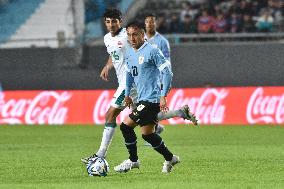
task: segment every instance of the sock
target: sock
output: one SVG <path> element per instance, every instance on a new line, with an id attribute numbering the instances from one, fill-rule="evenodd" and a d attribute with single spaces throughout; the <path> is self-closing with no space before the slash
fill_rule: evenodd
<path id="1" fill-rule="evenodd" d="M 158 121 L 164 120 L 176 117 L 181 117 L 182 113 L 180 109 L 178 110 L 170 110 L 165 113 L 161 112 L 158 113 L 157 117 Z"/>
<path id="2" fill-rule="evenodd" d="M 149 135 L 143 135 L 142 133 L 142 138 L 146 141 L 151 144 L 154 149 L 155 150 L 159 153 L 164 156 L 165 160 L 168 161 L 172 160 L 173 155 L 168 149 L 164 143 L 162 139 L 158 134 L 153 133 Z"/>
<path id="3" fill-rule="evenodd" d="M 128 126 L 122 122 L 121 126 L 120 124 L 120 129 L 124 138 L 125 142 L 125 146 L 127 147 L 129 154 L 129 159 L 133 162 L 137 162 L 138 158 L 137 151 L 137 138 L 133 128 L 129 126 Z"/>
<path id="4" fill-rule="evenodd" d="M 116 126 L 117 126 L 116 123 L 106 123 L 105 126 L 103 133 L 102 139 L 101 142 L 100 147 L 96 154 L 99 157 L 103 157 L 103 158 L 105 157 L 109 146 L 112 140 L 113 136 L 114 135 Z"/>

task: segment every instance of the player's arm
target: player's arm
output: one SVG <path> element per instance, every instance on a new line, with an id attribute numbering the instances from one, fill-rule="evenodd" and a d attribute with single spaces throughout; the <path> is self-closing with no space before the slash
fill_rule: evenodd
<path id="1" fill-rule="evenodd" d="M 130 97 L 130 92 L 133 86 L 134 80 L 134 78 L 132 76 L 130 71 L 128 70 L 127 69 L 126 78 L 126 86 L 125 93 L 125 97 L 124 102 L 125 100 L 125 105 L 129 107 L 130 109 L 130 105 L 133 103 L 131 98 Z"/>
<path id="2" fill-rule="evenodd" d="M 164 67 L 160 69 L 160 72 L 162 76 L 162 79 L 163 87 L 161 91 L 161 96 L 162 96 L 166 97 L 169 92 L 171 88 L 172 77 L 173 75 L 170 69 L 170 64 L 167 60 L 165 63 L 160 66 L 160 67 Z"/>
<path id="3" fill-rule="evenodd" d="M 165 58 L 169 61 L 170 61 L 170 46 L 168 41 L 167 40 L 163 40 L 162 42 L 161 40 L 161 49 L 160 49 L 162 52 Z"/>
<path id="4" fill-rule="evenodd" d="M 110 55 L 106 64 L 102 70 L 100 76 L 103 80 L 108 81 L 108 73 L 111 68 L 113 68 L 113 65 L 112 60 Z"/>
<path id="5" fill-rule="evenodd" d="M 163 87 L 161 91 L 160 103 L 161 111 L 166 112 L 168 111 L 167 103 L 167 99 L 166 98 L 171 88 L 172 76 L 173 75 L 170 68 L 170 64 L 169 61 L 167 61 L 159 67 L 160 72 L 162 76 L 162 81 Z"/>
<path id="6" fill-rule="evenodd" d="M 165 58 L 160 50 L 157 49 L 153 51 L 154 61 L 160 72 L 160 73 L 162 76 L 163 89 L 161 90 L 160 105 L 161 111 L 165 112 L 168 110 L 166 97 L 169 92 L 171 87 L 172 77 L 173 75 L 170 68 L 170 62 Z"/>

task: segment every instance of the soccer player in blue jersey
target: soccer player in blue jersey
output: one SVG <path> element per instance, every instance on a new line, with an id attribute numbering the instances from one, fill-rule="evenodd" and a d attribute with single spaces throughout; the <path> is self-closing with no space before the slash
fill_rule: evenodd
<path id="1" fill-rule="evenodd" d="M 168 40 L 158 32 L 157 33 L 156 26 L 156 16 L 152 13 L 150 13 L 145 16 L 145 31 L 146 29 L 145 36 L 146 40 L 153 46 L 160 49 L 162 52 L 165 58 L 170 62 L 171 62 L 170 55 L 170 46 Z M 158 123 L 157 124 L 155 128 L 157 134 L 159 134 L 164 128 L 164 126 L 162 124 Z M 198 121 L 194 115 L 192 113 L 191 120 L 195 126 L 196 125 L 198 124 Z M 168 114 L 160 114 L 160 116 L 171 116 L 171 112 L 166 113 Z M 163 85 L 161 82 L 161 88 Z M 189 109 L 187 105 L 185 105 L 185 106 Z M 162 77 L 160 80 L 162 81 Z M 164 119 L 167 117 L 163 118 Z"/>
<path id="2" fill-rule="evenodd" d="M 129 158 L 113 169 L 117 172 L 126 172 L 134 168 L 139 168 L 140 163 L 138 159 L 137 150 L 137 138 L 134 129 L 138 124 L 140 126 L 143 139 L 152 145 L 153 148 L 164 157 L 165 161 L 162 170 L 163 173 L 169 173 L 175 164 L 179 163 L 179 157 L 171 153 L 164 143 L 162 139 L 155 131 L 155 126 L 157 122 L 157 116 L 160 111 L 167 112 L 168 110 L 166 97 L 171 87 L 172 74 L 169 61 L 165 58 L 160 50 L 154 47 L 144 40 L 144 29 L 139 23 L 133 22 L 127 26 L 127 31 L 128 39 L 132 47 L 132 49 L 127 50 L 126 59 L 126 67 L 127 73 L 126 78 L 125 101 L 126 105 L 130 107 L 133 102 L 130 96 L 130 92 L 134 84 L 137 88 L 138 100 L 136 107 L 128 117 L 121 123 L 120 128 L 125 141 L 125 144 L 129 153 Z M 161 73 L 162 76 L 163 90 L 159 82 Z"/>
<path id="3" fill-rule="evenodd" d="M 170 46 L 168 40 L 159 33 L 156 29 L 156 17 L 154 14 L 150 13 L 145 16 L 145 23 L 146 35 L 145 35 L 148 42 L 155 47 L 160 49 L 167 60 L 170 61 Z"/>
<path id="4" fill-rule="evenodd" d="M 100 146 L 97 152 L 89 156 L 80 159 L 83 163 L 87 164 L 90 159 L 94 157 L 101 157 L 105 158 L 115 132 L 117 124 L 116 123 L 116 119 L 120 112 L 126 107 L 123 100 L 124 99 L 126 84 L 126 75 L 127 71 L 125 69 L 125 54 L 128 48 L 131 48 L 127 41 L 127 36 L 126 29 L 122 27 L 122 16 L 120 11 L 116 9 L 107 9 L 104 15 L 105 25 L 108 31 L 108 32 L 104 37 L 104 42 L 106 47 L 109 54 L 109 58 L 106 64 L 102 70 L 100 77 L 104 80 L 108 82 L 109 70 L 114 68 L 116 73 L 119 86 L 118 87 L 114 95 L 109 108 L 106 113 L 105 120 L 105 129 L 104 129 Z M 175 117 L 179 117 L 193 121 L 195 117 L 190 111 L 187 105 L 185 105 L 177 110 L 168 111 L 167 113 L 160 113 L 157 119 L 162 120 Z M 136 98 L 136 90 L 132 90 L 131 98 Z M 156 131 L 159 133 L 163 130 L 157 127 Z"/>
<path id="5" fill-rule="evenodd" d="M 157 33 L 156 26 L 156 16 L 152 13 L 150 13 L 145 16 L 145 31 L 146 29 L 145 36 L 146 40 L 153 46 L 160 49 L 162 52 L 165 58 L 171 63 L 170 54 L 170 46 L 168 40 L 158 32 Z M 158 123 L 155 128 L 157 133 L 159 134 L 164 128 L 164 126 L 159 123 Z M 196 118 L 192 113 L 191 120 L 195 126 L 196 125 L 198 124 L 198 120 Z M 166 114 L 161 114 L 158 116 L 172 116 L 170 111 Z M 161 82 L 161 87 L 163 86 L 163 82 L 162 84 Z M 159 80 L 162 82 L 162 78 Z M 185 105 L 188 109 L 189 109 L 187 105 Z M 166 119 L 168 117 L 166 117 L 162 119 Z M 170 67 L 171 69 L 171 64 Z"/>

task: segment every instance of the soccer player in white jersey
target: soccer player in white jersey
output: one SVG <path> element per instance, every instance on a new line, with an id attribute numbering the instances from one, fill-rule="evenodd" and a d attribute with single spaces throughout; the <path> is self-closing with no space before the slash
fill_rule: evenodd
<path id="1" fill-rule="evenodd" d="M 81 161 L 86 164 L 90 158 L 95 157 L 105 157 L 109 146 L 113 138 L 116 126 L 116 119 L 122 110 L 126 107 L 124 102 L 126 83 L 126 78 L 125 55 L 128 48 L 131 48 L 127 40 L 127 36 L 126 29 L 121 27 L 122 22 L 121 13 L 118 9 L 110 9 L 105 12 L 104 17 L 106 27 L 109 32 L 104 37 L 104 42 L 108 52 L 110 56 L 106 64 L 102 70 L 100 77 L 104 80 L 108 82 L 108 73 L 110 69 L 115 68 L 116 73 L 119 85 L 115 93 L 110 106 L 106 113 L 105 120 L 105 130 L 104 128 L 102 139 L 99 150 L 94 154 L 88 157 L 82 158 Z M 189 112 L 188 106 L 181 107 L 181 109 L 165 113 L 161 112 L 158 116 L 158 120 L 162 120 L 175 117 L 180 117 L 186 119 L 191 120 L 195 119 L 195 116 Z M 134 87 L 131 92 L 131 96 L 134 101 L 137 97 L 137 93 Z"/>
<path id="2" fill-rule="evenodd" d="M 117 172 L 127 172 L 134 168 L 139 168 L 140 164 L 137 152 L 137 138 L 134 129 L 138 124 L 140 126 L 143 139 L 152 145 L 153 149 L 159 153 L 164 157 L 165 161 L 162 168 L 162 173 L 168 173 L 172 171 L 173 166 L 179 162 L 179 157 L 175 155 L 168 149 L 159 135 L 154 132 L 154 128 L 157 121 L 157 116 L 160 111 L 167 112 L 168 109 L 166 97 L 171 88 L 172 74 L 170 67 L 170 62 L 165 58 L 160 50 L 154 47 L 144 40 L 144 31 L 143 26 L 135 22 L 127 25 L 127 33 L 129 41 L 133 48 L 129 50 L 126 55 L 126 64 L 127 68 L 125 98 L 126 105 L 130 106 L 133 103 L 130 92 L 133 87 L 133 83 L 136 85 L 138 97 L 136 107 L 129 116 L 124 119 L 120 126 L 121 131 L 125 141 L 125 145 L 129 154 L 129 159 L 125 160 L 113 169 Z M 162 80 L 164 86 L 162 90 L 159 82 L 161 73 L 163 75 Z"/>

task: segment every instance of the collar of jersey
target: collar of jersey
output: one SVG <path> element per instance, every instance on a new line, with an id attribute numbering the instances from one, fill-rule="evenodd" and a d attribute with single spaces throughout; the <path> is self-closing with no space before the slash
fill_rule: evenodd
<path id="1" fill-rule="evenodd" d="M 145 47 L 148 43 L 147 41 L 144 41 L 143 45 L 138 49 L 136 50 L 139 51 Z"/>
<path id="2" fill-rule="evenodd" d="M 147 41 L 151 41 L 150 40 L 155 38 L 158 34 L 158 32 L 156 30 L 155 33 L 152 37 L 148 39 L 146 34 L 145 34 Z"/>

